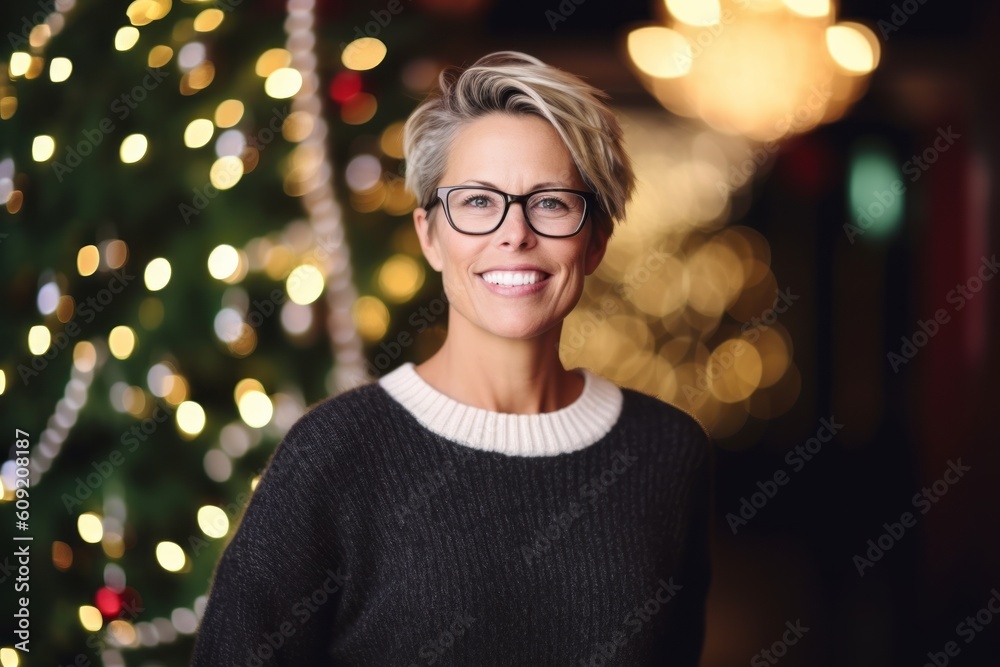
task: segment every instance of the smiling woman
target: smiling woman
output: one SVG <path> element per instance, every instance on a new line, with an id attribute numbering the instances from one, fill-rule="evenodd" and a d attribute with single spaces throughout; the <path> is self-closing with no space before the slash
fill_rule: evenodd
<path id="1" fill-rule="evenodd" d="M 615 384 L 585 368 L 564 369 L 558 353 L 563 321 L 580 300 L 585 277 L 596 270 L 636 184 L 619 125 L 603 92 L 526 54 L 506 51 L 487 55 L 463 71 L 444 70 L 439 89 L 416 109 L 403 128 L 408 187 L 423 204 L 412 216 L 425 258 L 441 276 L 448 304 L 448 333 L 440 350 L 419 365 L 405 363 L 375 382 L 322 401 L 296 423 L 276 450 L 217 569 L 195 648 L 194 665 L 244 664 L 697 665 L 701 651 L 710 571 L 709 546 L 713 443 L 694 418 L 661 400 Z M 334 573 L 342 583 L 305 619 L 293 611 L 302 600 L 312 600 Z"/>

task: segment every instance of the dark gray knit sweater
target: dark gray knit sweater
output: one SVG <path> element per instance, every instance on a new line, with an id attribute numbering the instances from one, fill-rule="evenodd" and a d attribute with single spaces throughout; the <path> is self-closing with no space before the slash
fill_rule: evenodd
<path id="1" fill-rule="evenodd" d="M 273 454 L 232 539 L 218 563 L 196 640 L 192 666 L 229 667 L 234 665 L 483 666 L 697 665 L 703 644 L 705 600 L 710 579 L 709 545 L 713 444 L 695 419 L 673 406 L 580 369 L 587 381 L 584 393 L 571 407 L 539 415 L 504 415 L 466 406 L 430 388 L 407 364 L 379 380 L 318 403 L 291 428 Z"/>

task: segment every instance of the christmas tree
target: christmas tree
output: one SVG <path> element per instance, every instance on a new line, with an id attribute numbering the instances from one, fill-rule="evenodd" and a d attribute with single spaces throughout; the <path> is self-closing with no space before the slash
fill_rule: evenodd
<path id="1" fill-rule="evenodd" d="M 0 57 L 0 269 L 6 300 L 0 337 L 0 395 L 6 437 L 2 471 L 5 546 L 2 665 L 186 664 L 213 568 L 277 442 L 309 405 L 389 370 L 416 349 L 386 332 L 403 303 L 407 314 L 435 301 L 408 217 L 415 203 L 402 187 L 401 123 L 437 74 L 438 64 L 409 60 L 372 36 L 386 27 L 386 17 L 299 1 L 259 3 L 138 0 L 129 4 L 45 0 L 4 3 L 5 57 Z M 414 12 L 392 17 L 394 36 L 400 44 L 419 34 L 420 17 Z"/>

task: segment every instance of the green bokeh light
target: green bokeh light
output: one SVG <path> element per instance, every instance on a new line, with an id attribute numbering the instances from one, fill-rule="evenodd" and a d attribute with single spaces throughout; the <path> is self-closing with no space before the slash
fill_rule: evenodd
<path id="1" fill-rule="evenodd" d="M 848 169 L 849 222 L 866 239 L 890 237 L 898 230 L 904 215 L 906 185 L 894 152 L 886 141 L 876 136 L 859 138 L 851 148 Z"/>

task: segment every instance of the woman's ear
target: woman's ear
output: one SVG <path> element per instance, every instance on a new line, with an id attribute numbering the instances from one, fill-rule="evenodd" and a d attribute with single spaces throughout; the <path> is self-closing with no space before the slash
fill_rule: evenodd
<path id="1" fill-rule="evenodd" d="M 601 224 L 591 224 L 591 236 L 587 248 L 587 253 L 585 263 L 585 275 L 591 275 L 596 269 L 602 261 L 607 249 L 607 245 L 610 237 L 610 230 Z"/>
<path id="2" fill-rule="evenodd" d="M 414 210 L 413 217 L 416 232 L 424 255 L 431 267 L 436 271 L 440 273 L 443 268 L 443 261 L 433 233 L 433 223 L 424 208 L 418 208 Z"/>

